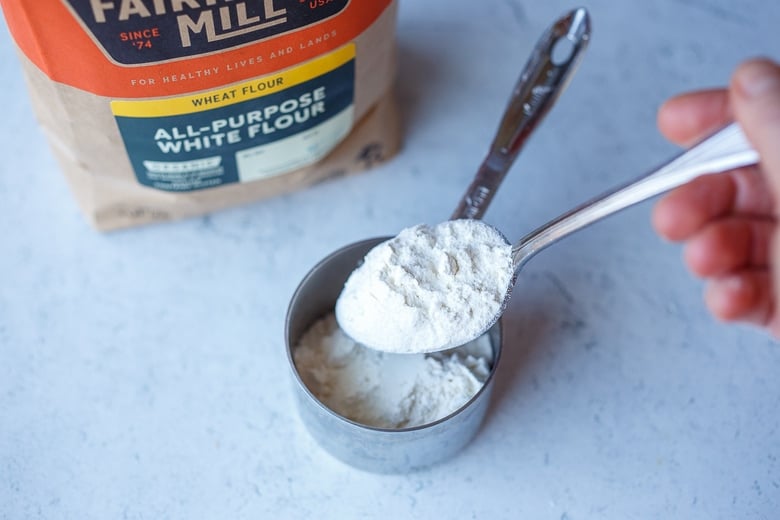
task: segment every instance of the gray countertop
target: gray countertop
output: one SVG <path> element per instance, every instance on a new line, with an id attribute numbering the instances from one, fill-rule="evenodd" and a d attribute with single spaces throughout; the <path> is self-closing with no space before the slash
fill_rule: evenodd
<path id="1" fill-rule="evenodd" d="M 408 475 L 376 475 L 351 469 L 317 447 L 295 412 L 283 339 L 286 304 L 300 279 L 323 255 L 360 238 L 391 234 L 410 225 L 447 219 L 481 159 L 516 78 L 541 30 L 572 5 L 561 2 L 403 0 L 399 20 L 399 89 L 405 123 L 405 147 L 395 159 L 365 174 L 330 181 L 293 194 L 200 218 L 108 234 L 93 232 L 80 215 L 32 113 L 17 57 L 5 25 L 0 31 L 0 90 L 3 96 L 0 179 L 0 518 L 158 519 L 229 518 L 515 518 L 574 520 L 598 518 L 775 519 L 780 511 L 780 345 L 757 329 L 716 323 L 701 302 L 702 284 L 685 271 L 679 246 L 660 241 L 649 226 L 651 203 L 644 203 L 585 230 L 541 253 L 524 268 L 505 320 L 507 343 L 487 421 L 472 443 L 454 459 Z M 724 84 L 740 59 L 760 53 L 778 58 L 780 3 L 764 1 L 674 0 L 611 2 L 588 1 L 595 29 L 590 48 L 571 86 L 521 155 L 484 219 L 514 238 L 579 203 L 656 165 L 677 150 L 655 130 L 655 111 L 664 98 L 681 91 Z"/>

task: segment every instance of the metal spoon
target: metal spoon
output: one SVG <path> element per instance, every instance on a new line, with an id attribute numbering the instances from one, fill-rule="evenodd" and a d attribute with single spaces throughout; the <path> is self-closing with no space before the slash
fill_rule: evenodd
<path id="1" fill-rule="evenodd" d="M 565 89 L 581 60 L 590 38 L 590 18 L 585 8 L 578 8 L 567 13 L 556 21 L 541 35 L 530 56 L 511 95 L 488 153 L 450 219 L 478 219 L 484 214 L 498 188 L 524 145 Z M 324 261 L 331 263 L 339 263 L 338 252 Z M 362 338 L 356 336 L 355 340 L 360 342 Z"/>
<path id="2" fill-rule="evenodd" d="M 755 164 L 759 161 L 759 154 L 752 149 L 738 125 L 733 122 L 651 172 L 628 184 L 608 192 L 603 195 L 573 209 L 533 231 L 512 245 L 504 237 L 507 247 L 511 247 L 511 272 L 507 273 L 508 285 L 505 289 L 503 300 L 492 320 L 486 322 L 462 323 L 452 324 L 452 335 L 416 335 L 412 347 L 404 352 L 427 353 L 456 347 L 482 335 L 496 323 L 506 309 L 520 270 L 535 254 L 555 242 L 607 216 L 692 180 L 700 175 L 716 173 Z M 422 337 L 431 343 L 443 340 L 443 344 L 427 344 L 422 342 Z M 498 236 L 505 237 L 500 231 L 494 228 Z M 499 295 L 503 288 L 495 287 Z M 381 348 L 377 345 L 366 344 L 375 348 Z M 481 226 L 490 227 L 487 223 Z"/>
<path id="3" fill-rule="evenodd" d="M 489 151 L 479 168 L 474 179 L 455 209 L 451 219 L 468 218 L 477 219 L 483 216 L 505 176 L 529 137 L 542 121 L 567 86 L 583 57 L 591 36 L 590 18 L 585 8 L 578 8 L 567 13 L 551 25 L 542 35 L 535 46 L 512 93 Z M 568 56 L 557 56 L 560 49 L 568 52 Z"/>

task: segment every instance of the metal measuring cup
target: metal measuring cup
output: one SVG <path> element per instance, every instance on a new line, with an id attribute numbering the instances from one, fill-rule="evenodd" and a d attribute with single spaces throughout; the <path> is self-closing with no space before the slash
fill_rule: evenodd
<path id="1" fill-rule="evenodd" d="M 483 386 L 468 402 L 446 417 L 425 425 L 400 429 L 376 428 L 351 421 L 328 408 L 307 388 L 295 366 L 294 349 L 302 335 L 315 322 L 331 312 L 347 278 L 372 248 L 391 237 L 379 237 L 361 241 L 339 249 L 322 260 L 304 277 L 291 299 L 285 323 L 285 340 L 288 358 L 293 374 L 294 391 L 300 416 L 312 436 L 331 454 L 353 466 L 373 472 L 390 473 L 406 472 L 445 460 L 463 448 L 475 435 L 486 414 L 503 343 L 502 326 L 500 319 L 488 332 L 492 348 L 491 370 Z M 580 8 L 567 13 L 548 28 L 536 44 L 512 93 L 489 151 L 451 218 L 481 218 L 522 147 L 566 87 L 582 57 L 590 38 L 590 20 L 586 9 Z"/>

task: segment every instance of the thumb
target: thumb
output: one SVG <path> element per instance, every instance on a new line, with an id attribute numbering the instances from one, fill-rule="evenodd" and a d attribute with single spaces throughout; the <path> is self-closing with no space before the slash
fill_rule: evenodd
<path id="1" fill-rule="evenodd" d="M 752 144 L 761 156 L 761 167 L 772 190 L 776 200 L 780 200 L 780 66 L 767 59 L 756 59 L 743 62 L 734 73 L 730 87 L 730 99 L 735 116 Z"/>

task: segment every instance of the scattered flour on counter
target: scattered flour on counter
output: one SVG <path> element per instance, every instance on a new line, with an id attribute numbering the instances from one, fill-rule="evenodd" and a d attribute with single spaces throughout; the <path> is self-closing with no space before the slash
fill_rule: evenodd
<path id="1" fill-rule="evenodd" d="M 353 421 L 373 427 L 393 429 L 412 427 L 430 423 L 445 417 L 465 404 L 481 389 L 489 374 L 493 357 L 490 338 L 486 335 L 458 348 L 433 354 L 393 354 L 367 348 L 355 342 L 340 329 L 333 313 L 317 322 L 304 334 L 293 353 L 295 365 L 304 383 L 319 400 L 333 411 Z"/>
<path id="2" fill-rule="evenodd" d="M 405 229 L 394 238 L 378 245 L 367 254 L 362 265 L 351 274 L 336 304 L 336 317 L 341 328 L 353 339 L 374 349 L 398 353 L 412 353 L 429 352 L 458 346 L 472 339 L 491 324 L 500 311 L 513 276 L 511 247 L 494 228 L 478 220 L 461 219 L 445 222 L 433 227 L 421 225 Z"/>

